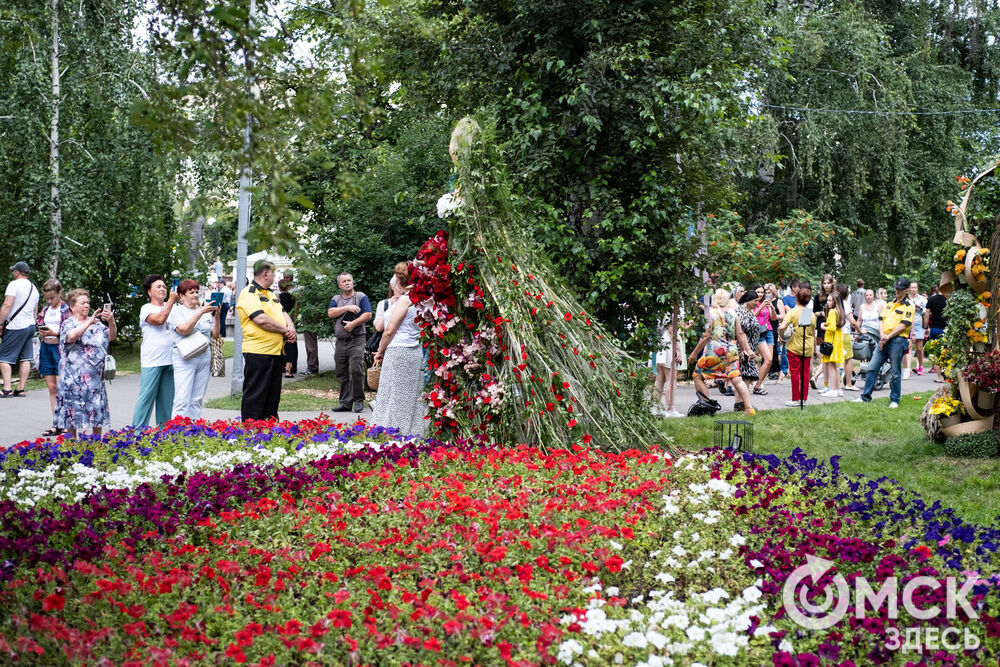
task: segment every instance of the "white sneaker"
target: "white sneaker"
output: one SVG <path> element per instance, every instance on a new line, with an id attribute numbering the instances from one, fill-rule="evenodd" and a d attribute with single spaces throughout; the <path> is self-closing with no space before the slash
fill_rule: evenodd
<path id="1" fill-rule="evenodd" d="M 902 379 L 905 379 L 904 380 L 909 378 L 911 374 L 911 369 L 909 368 L 905 368 L 903 369 L 902 370 Z"/>
<path id="2" fill-rule="evenodd" d="M 681 418 L 686 416 L 682 413 L 675 410 L 671 410 L 671 411 L 664 413 L 664 417 L 669 418 Z"/>
<path id="3" fill-rule="evenodd" d="M 857 403 L 864 403 L 865 401 L 860 397 L 854 399 L 850 402 Z"/>
<path id="4" fill-rule="evenodd" d="M 891 409 L 895 409 L 899 407 L 899 404 L 896 402 L 890 402 L 889 407 Z"/>
<path id="5" fill-rule="evenodd" d="M 815 393 L 820 396 L 823 397 L 828 397 L 832 395 L 834 393 L 829 390 L 830 389 L 823 387 L 825 388 L 821 390 Z"/>
<path id="6" fill-rule="evenodd" d="M 800 401 L 790 400 L 783 403 L 787 407 L 797 407 L 800 405 Z M 803 401 L 801 405 L 808 405 L 807 401 Z"/>
<path id="7" fill-rule="evenodd" d="M 836 391 L 836 396 L 842 398 L 844 397 L 844 393 L 843 389 Z"/>
<path id="8" fill-rule="evenodd" d="M 861 389 L 854 385 L 850 385 L 852 386 L 847 386 L 843 387 L 843 390 L 856 392 L 860 392 L 862 390 Z"/>

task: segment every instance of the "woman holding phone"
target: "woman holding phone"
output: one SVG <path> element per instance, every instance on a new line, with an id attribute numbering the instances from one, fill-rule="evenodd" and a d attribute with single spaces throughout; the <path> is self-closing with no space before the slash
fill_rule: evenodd
<path id="1" fill-rule="evenodd" d="M 142 335 L 140 354 L 141 371 L 139 392 L 132 420 L 133 425 L 141 427 L 147 426 L 155 405 L 157 426 L 161 426 L 170 420 L 174 394 L 174 382 L 172 358 L 173 341 L 167 331 L 166 322 L 177 300 L 177 292 L 169 292 L 161 274 L 150 274 L 146 279 L 143 286 L 151 301 L 140 308 L 140 324 Z"/>
<path id="2" fill-rule="evenodd" d="M 40 312 L 36 324 L 41 343 L 39 355 L 39 373 L 45 381 L 50 397 L 50 404 L 53 415 L 53 426 L 41 434 L 46 437 L 60 435 L 64 430 L 54 425 L 60 355 L 59 348 L 59 334 L 62 323 L 70 316 L 70 308 L 62 297 L 62 285 L 58 280 L 50 278 L 43 285 L 43 294 L 47 305 Z"/>
<path id="3" fill-rule="evenodd" d="M 173 342 L 172 359 L 174 382 L 174 394 L 172 406 L 172 415 L 196 419 L 200 418 L 211 370 L 211 355 L 210 340 L 220 337 L 219 309 L 212 300 L 199 306 L 199 284 L 194 280 L 188 279 L 180 282 L 177 288 L 177 304 L 172 310 L 166 323 Z M 192 355 L 189 351 L 204 347 Z"/>
<path id="4" fill-rule="evenodd" d="M 68 294 L 67 299 L 71 315 L 59 326 L 59 340 L 60 355 L 55 414 L 54 420 L 56 427 L 67 430 L 74 437 L 80 429 L 92 428 L 95 435 L 100 435 L 103 428 L 110 425 L 110 414 L 107 393 L 103 378 L 105 359 L 110 342 L 115 339 L 117 332 L 114 317 L 108 305 L 90 314 L 89 292 L 82 289 L 75 289 Z"/>

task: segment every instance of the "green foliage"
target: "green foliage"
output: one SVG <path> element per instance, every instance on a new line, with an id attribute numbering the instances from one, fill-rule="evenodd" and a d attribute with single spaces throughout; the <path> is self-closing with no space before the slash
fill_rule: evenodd
<path id="1" fill-rule="evenodd" d="M 352 273 L 357 288 L 369 295 L 372 304 L 385 297 L 395 263 L 413 259 L 420 244 L 445 224 L 435 216 L 435 201 L 445 191 L 450 167 L 447 149 L 449 133 L 449 121 L 439 115 L 420 119 L 406 114 L 391 118 L 377 133 L 378 143 L 339 162 L 317 164 L 306 161 L 297 166 L 303 190 L 316 204 L 310 214 L 310 229 L 318 232 L 313 249 L 330 277 L 344 271 Z M 351 173 L 350 188 L 357 194 L 345 196 L 338 174 Z M 330 153 L 336 150 L 339 139 L 333 136 L 323 143 Z M 337 290 L 334 280 L 333 288 L 322 302 L 323 308 Z"/>
<path id="2" fill-rule="evenodd" d="M 971 359 L 971 344 L 967 332 L 978 318 L 978 302 L 974 294 L 969 289 L 957 289 L 948 299 L 943 314 L 948 324 L 944 333 L 944 346 L 950 350 L 950 354 L 955 358 L 955 365 L 958 370 L 963 369 Z"/>
<path id="3" fill-rule="evenodd" d="M 618 337 L 646 341 L 658 313 L 697 294 L 703 287 L 695 274 L 709 268 L 700 256 L 708 213 L 724 210 L 737 196 L 731 184 L 734 169 L 752 169 L 758 160 L 749 146 L 747 101 L 741 91 L 773 53 L 762 29 L 763 5 L 754 0 L 720 3 L 698 0 L 656 3 L 626 2 L 613 5 L 587 0 L 444 3 L 416 0 L 406 5 L 421 22 L 403 38 L 386 62 L 407 85 L 398 95 L 400 102 L 432 113 L 443 106 L 461 112 L 488 106 L 498 119 L 497 133 L 514 180 L 513 195 L 527 202 L 533 215 L 532 236 L 596 314 Z"/>
<path id="4" fill-rule="evenodd" d="M 856 242 L 836 245 L 843 259 L 837 268 L 829 257 L 825 268 L 878 285 L 888 283 L 887 266 L 896 274 L 932 279 L 933 273 L 922 259 L 936 243 L 951 238 L 952 222 L 943 205 L 953 194 L 954 178 L 996 150 L 996 118 L 989 115 L 882 115 L 878 112 L 958 110 L 996 107 L 998 44 L 981 36 L 997 33 L 999 16 L 975 0 L 960 0 L 954 3 L 896 2 L 850 2 L 781 3 L 771 28 L 788 42 L 787 58 L 762 74 L 761 102 L 798 108 L 859 110 L 870 113 L 854 114 L 763 108 L 762 143 L 768 155 L 761 170 L 743 181 L 751 220 L 781 217 L 790 207 L 808 209 L 821 218 L 834 220 L 856 234 Z"/>
<path id="5" fill-rule="evenodd" d="M 334 321 L 328 317 L 327 312 L 330 299 L 340 291 L 337 285 L 336 274 L 318 277 L 311 277 L 302 281 L 302 286 L 296 293 L 297 329 L 299 333 L 312 333 L 322 338 L 334 336 Z"/>
<path id="6" fill-rule="evenodd" d="M 996 457 L 1000 451 L 996 434 L 991 430 L 982 433 L 963 435 L 948 439 L 944 444 L 944 449 L 948 456 L 957 457 L 982 458 L 989 458 Z"/>
<path id="7" fill-rule="evenodd" d="M 58 253 L 58 277 L 66 288 L 86 287 L 99 303 L 110 296 L 122 325 L 132 316 L 124 306 L 130 294 L 150 270 L 168 273 L 172 269 L 172 183 L 176 165 L 174 158 L 155 154 L 149 133 L 131 123 L 129 110 L 154 85 L 155 65 L 147 55 L 133 49 L 132 25 L 142 4 L 134 0 L 99 0 L 83 3 L 58 3 L 60 39 L 59 181 L 51 179 L 48 135 L 52 113 L 50 55 L 52 6 L 47 2 L 13 3 L 0 9 L 0 216 L 5 241 L 0 246 L 0 264 L 5 267 L 20 259 L 32 266 L 32 279 L 40 285 Z M 52 206 L 50 185 L 58 184 L 62 214 L 62 230 L 54 240 L 50 225 Z"/>

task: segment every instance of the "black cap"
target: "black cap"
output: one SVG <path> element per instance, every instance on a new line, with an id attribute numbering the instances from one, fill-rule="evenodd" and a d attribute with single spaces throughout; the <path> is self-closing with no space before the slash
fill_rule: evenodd
<path id="1" fill-rule="evenodd" d="M 18 261 L 8 269 L 12 271 L 17 271 L 23 274 L 29 274 L 29 267 L 24 261 Z"/>
<path id="2" fill-rule="evenodd" d="M 894 286 L 895 290 L 899 291 L 908 289 L 910 284 L 910 280 L 906 278 L 900 278 L 896 280 L 896 281 Z"/>

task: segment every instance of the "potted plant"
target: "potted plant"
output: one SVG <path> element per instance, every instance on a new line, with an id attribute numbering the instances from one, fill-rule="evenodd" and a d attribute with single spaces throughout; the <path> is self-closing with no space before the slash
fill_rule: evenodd
<path id="1" fill-rule="evenodd" d="M 960 384 L 960 392 L 965 408 L 969 415 L 978 418 L 983 418 L 993 407 L 996 393 L 1000 388 L 1000 350 L 992 350 L 969 363 L 962 372 L 963 380 Z"/>
<path id="2" fill-rule="evenodd" d="M 930 414 L 939 416 L 938 417 L 943 428 L 955 425 L 961 422 L 962 417 L 965 412 L 962 401 L 956 399 L 951 397 L 939 397 L 933 401 L 930 411 Z"/>

